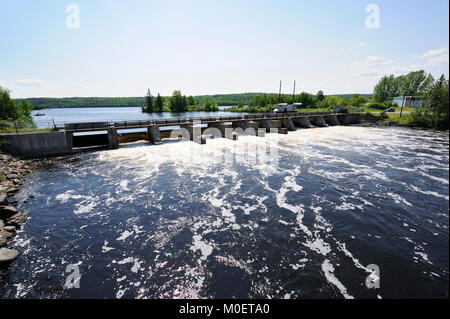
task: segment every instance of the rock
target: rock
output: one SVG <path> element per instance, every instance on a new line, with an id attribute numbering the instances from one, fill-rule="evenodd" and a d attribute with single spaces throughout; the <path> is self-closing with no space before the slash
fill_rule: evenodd
<path id="1" fill-rule="evenodd" d="M 6 238 L 0 237 L 0 248 L 6 246 L 7 242 Z"/>
<path id="2" fill-rule="evenodd" d="M 5 175 L 7 179 L 12 180 L 13 180 L 19 177 L 19 176 L 18 174 L 10 173 L 12 174 L 7 174 Z"/>
<path id="3" fill-rule="evenodd" d="M 6 220 L 5 224 L 8 226 L 14 226 L 18 228 L 19 227 L 25 223 L 26 219 L 26 218 L 23 214 L 19 213 L 17 213 Z"/>
<path id="4" fill-rule="evenodd" d="M 1 229 L 5 226 L 3 221 L 1 219 L 0 221 L 0 229 Z"/>
<path id="5" fill-rule="evenodd" d="M 14 238 L 14 233 L 7 231 L 3 229 L 0 229 L 0 238 L 3 238 L 7 240 L 12 238 L 13 236 Z"/>
<path id="6" fill-rule="evenodd" d="M 14 226 L 4 226 L 3 229 L 8 232 L 13 233 L 17 232 L 16 231 L 16 227 Z"/>
<path id="7" fill-rule="evenodd" d="M 0 248 L 0 264 L 5 265 L 9 264 L 12 262 L 18 257 L 19 253 L 17 250 L 10 249 L 6 248 Z"/>
<path id="8" fill-rule="evenodd" d="M 0 219 L 5 220 L 9 218 L 18 213 L 17 209 L 11 206 L 0 206 Z"/>
<path id="9" fill-rule="evenodd" d="M 11 187 L 7 190 L 7 194 L 10 196 L 11 196 L 17 193 L 20 189 L 19 187 Z"/>
<path id="10" fill-rule="evenodd" d="M 0 192 L 0 205 L 6 205 L 7 203 L 7 194 L 2 192 L 1 194 Z"/>

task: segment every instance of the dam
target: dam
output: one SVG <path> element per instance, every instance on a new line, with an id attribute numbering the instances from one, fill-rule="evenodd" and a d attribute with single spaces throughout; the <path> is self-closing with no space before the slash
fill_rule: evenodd
<path id="1" fill-rule="evenodd" d="M 234 116 L 203 117 L 181 118 L 158 120 L 114 121 L 67 123 L 55 126 L 55 131 L 49 132 L 14 134 L 3 134 L 2 137 L 7 140 L 6 151 L 12 154 L 27 158 L 67 154 L 87 148 L 98 147 L 106 147 L 110 149 L 117 149 L 120 144 L 134 142 L 140 140 L 146 140 L 155 145 L 162 144 L 164 138 L 179 138 L 205 145 L 207 136 L 237 140 L 239 135 L 250 135 L 264 137 L 266 133 L 288 134 L 289 131 L 295 131 L 297 127 L 301 128 L 322 127 L 341 125 L 358 124 L 369 115 L 358 113 L 353 114 L 328 112 L 287 112 L 285 113 L 263 113 Z M 129 132 L 137 129 L 146 130 L 138 132 Z"/>

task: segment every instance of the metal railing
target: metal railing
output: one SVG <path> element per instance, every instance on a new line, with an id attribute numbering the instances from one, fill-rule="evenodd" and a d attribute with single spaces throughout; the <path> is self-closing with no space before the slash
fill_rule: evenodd
<path id="1" fill-rule="evenodd" d="M 276 113 L 258 113 L 234 116 L 199 117 L 195 117 L 154 120 L 142 120 L 120 121 L 83 122 L 73 123 L 64 123 L 54 124 L 57 129 L 63 129 L 74 132 L 81 131 L 91 131 L 106 130 L 110 127 L 113 127 L 117 129 L 128 129 L 143 128 L 152 125 L 177 126 L 184 124 L 189 124 L 194 122 L 198 122 L 207 124 L 209 122 L 216 122 L 250 120 L 279 119 L 294 117 L 319 116 L 323 115 L 340 114 L 329 111 L 323 112 L 298 112 Z"/>

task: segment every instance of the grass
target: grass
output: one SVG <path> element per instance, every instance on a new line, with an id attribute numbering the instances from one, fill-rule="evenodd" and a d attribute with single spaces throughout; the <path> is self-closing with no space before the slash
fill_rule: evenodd
<path id="1" fill-rule="evenodd" d="M 16 132 L 16 130 L 14 129 L 8 129 L 0 130 L 0 133 L 19 133 L 36 132 L 41 132 L 54 131 L 54 129 L 52 128 L 24 128 L 22 129 L 18 129 L 18 131 Z"/>
<path id="2" fill-rule="evenodd" d="M 0 183 L 4 181 L 6 178 L 2 170 L 0 170 Z"/>
<path id="3" fill-rule="evenodd" d="M 404 107 L 403 110 L 404 114 L 406 112 L 410 112 L 408 113 L 412 112 L 418 108 L 406 107 Z M 401 107 L 393 107 L 395 110 L 395 112 L 401 112 Z"/>
<path id="4" fill-rule="evenodd" d="M 400 115 L 400 114 L 391 113 L 387 113 L 385 114 L 389 117 L 388 118 L 381 121 L 380 123 L 383 124 L 390 125 L 388 124 L 394 125 L 398 125 L 405 126 L 409 125 L 410 120 L 409 118 L 409 114 L 403 114 L 401 118 Z"/>

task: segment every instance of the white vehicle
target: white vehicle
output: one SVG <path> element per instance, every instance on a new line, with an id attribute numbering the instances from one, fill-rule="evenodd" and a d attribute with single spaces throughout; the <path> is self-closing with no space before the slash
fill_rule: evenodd
<path id="1" fill-rule="evenodd" d="M 289 112 L 296 112 L 297 110 L 297 105 L 295 105 L 299 103 L 288 105 L 290 104 L 285 103 L 281 103 L 277 105 L 277 107 L 272 111 L 276 113 Z"/>

